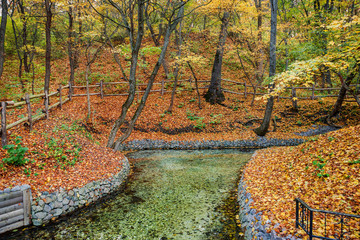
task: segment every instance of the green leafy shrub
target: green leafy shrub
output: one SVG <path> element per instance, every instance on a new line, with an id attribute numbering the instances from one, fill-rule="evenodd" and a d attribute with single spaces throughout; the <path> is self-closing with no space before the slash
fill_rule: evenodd
<path id="1" fill-rule="evenodd" d="M 320 178 L 324 178 L 329 177 L 329 174 L 325 172 L 323 168 L 325 167 L 326 163 L 326 162 L 323 158 L 322 156 L 317 156 L 317 158 L 321 161 L 317 161 L 315 160 L 314 159 L 313 164 L 316 168 L 317 173 L 316 176 L 318 176 Z"/>
<path id="2" fill-rule="evenodd" d="M 194 128 L 202 130 L 200 129 L 202 129 L 206 127 L 206 125 L 203 121 L 204 118 L 203 117 L 199 117 L 196 121 L 196 126 L 195 124 Z"/>
<path id="3" fill-rule="evenodd" d="M 21 145 L 22 141 L 20 140 L 23 138 L 19 137 L 16 137 L 15 142 L 16 145 L 12 144 L 8 145 L 5 145 L 3 148 L 7 150 L 8 158 L 4 158 L 3 161 L 4 162 L 7 164 L 9 164 L 18 166 L 26 164 L 28 161 L 29 160 L 25 158 L 25 154 L 28 150 L 28 148 L 26 147 L 22 147 Z"/>
<path id="4" fill-rule="evenodd" d="M 221 122 L 221 118 L 224 116 L 221 114 L 215 114 L 217 115 L 211 114 L 210 116 L 212 117 L 212 121 L 211 119 L 210 124 L 220 124 Z"/>

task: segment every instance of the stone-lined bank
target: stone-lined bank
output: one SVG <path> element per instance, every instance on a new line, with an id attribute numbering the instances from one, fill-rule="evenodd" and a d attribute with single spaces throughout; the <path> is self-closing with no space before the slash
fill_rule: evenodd
<path id="1" fill-rule="evenodd" d="M 242 148 L 264 148 L 274 146 L 296 146 L 306 141 L 303 139 L 276 139 L 274 138 L 268 139 L 265 137 L 259 137 L 255 140 L 241 140 L 227 141 L 206 140 L 200 141 L 181 141 L 173 140 L 175 141 L 153 140 L 149 139 L 137 140 L 133 140 L 121 145 L 119 150 L 147 150 L 170 149 L 188 150 L 197 149 L 211 149 Z"/>
<path id="2" fill-rule="evenodd" d="M 46 223 L 54 218 L 65 215 L 98 200 L 99 199 L 117 190 L 125 181 L 130 172 L 130 165 L 128 159 L 124 156 L 123 162 L 123 166 L 120 172 L 107 179 L 103 179 L 91 182 L 80 188 L 75 188 L 68 191 L 61 189 L 52 193 L 42 192 L 41 195 L 32 201 L 32 223 L 37 226 Z"/>
<path id="3" fill-rule="evenodd" d="M 49 222 L 49 221 L 65 215 L 90 204 L 107 195 L 119 189 L 121 185 L 125 182 L 130 172 L 130 165 L 128 159 L 124 157 L 121 171 L 115 174 L 111 178 L 98 180 L 89 183 L 82 187 L 69 190 L 68 191 L 62 188 L 52 193 L 45 192 L 41 192 L 39 196 L 31 200 L 31 218 L 33 225 L 38 226 Z M 21 186 L 17 186 L 11 189 L 9 188 L 0 191 L 0 193 L 6 193 L 30 188 L 29 184 Z"/>
<path id="4" fill-rule="evenodd" d="M 256 239 L 269 240 L 301 240 L 301 239 L 291 235 L 284 237 L 279 237 L 273 229 L 272 231 L 270 226 L 271 222 L 270 219 L 264 222 L 262 218 L 262 213 L 253 208 L 251 208 L 251 204 L 253 200 L 250 193 L 246 191 L 246 185 L 242 177 L 239 183 L 238 188 L 239 218 L 244 234 L 246 240 Z M 250 161 L 256 156 L 256 151 L 250 160 Z M 274 228 L 278 227 L 277 223 Z"/>

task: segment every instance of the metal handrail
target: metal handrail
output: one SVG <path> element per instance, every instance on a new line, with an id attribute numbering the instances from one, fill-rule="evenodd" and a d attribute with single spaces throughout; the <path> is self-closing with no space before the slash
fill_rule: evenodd
<path id="1" fill-rule="evenodd" d="M 350 233 L 350 226 L 346 224 L 346 219 L 357 218 L 355 219 L 360 219 L 360 215 L 349 214 L 337 212 L 316 209 L 312 208 L 306 204 L 302 199 L 296 198 L 296 225 L 295 223 L 296 228 L 301 227 L 309 236 L 309 240 L 311 240 L 314 238 L 329 240 L 338 240 L 349 239 L 344 237 Z M 328 219 L 327 220 L 327 215 L 332 215 L 340 218 L 338 222 L 333 223 L 340 226 L 339 233 L 337 238 L 331 238 L 327 236 L 327 232 L 326 228 Z M 314 217 L 314 213 L 319 213 L 324 214 L 325 225 L 324 232 L 324 236 L 313 235 Z M 344 229 L 348 226 L 348 230 Z M 356 230 L 360 232 L 360 229 Z"/>

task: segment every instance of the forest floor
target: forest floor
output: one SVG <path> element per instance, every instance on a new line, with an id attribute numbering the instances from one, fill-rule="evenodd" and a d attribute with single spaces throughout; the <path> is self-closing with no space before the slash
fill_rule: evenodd
<path id="1" fill-rule="evenodd" d="M 359 141 L 360 130 L 359 126 L 360 112 L 357 106 L 352 103 L 346 103 L 342 113 L 337 120 L 337 124 L 346 126 L 343 130 L 329 133 L 320 137 L 302 137 L 294 133 L 302 132 L 322 124 L 321 120 L 332 107 L 335 99 L 324 99 L 313 101 L 301 101 L 298 113 L 292 110 L 290 101 L 284 100 L 275 103 L 274 116 L 276 116 L 276 131 L 267 133 L 266 138 L 304 138 L 310 141 L 297 147 L 272 148 L 259 151 L 258 155 L 248 165 L 245 176 L 250 191 L 255 200 L 254 205 L 258 210 L 263 211 L 265 218 L 271 219 L 273 224 L 281 223 L 277 230 L 281 234 L 296 233 L 293 222 L 294 216 L 293 198 L 299 197 L 314 208 L 360 214 L 360 162 Z M 58 108 L 50 112 L 50 119 L 36 122 L 31 133 L 26 125 L 10 130 L 10 143 L 13 143 L 17 135 L 22 137 L 22 146 L 29 148 L 25 155 L 30 161 L 23 166 L 0 165 L 0 189 L 22 184 L 31 184 L 34 196 L 43 191 L 53 191 L 61 187 L 68 189 L 79 187 L 99 178 L 109 177 L 120 170 L 123 156 L 105 147 L 108 135 L 115 120 L 119 116 L 124 97 L 91 98 L 92 116 L 87 119 L 87 106 L 85 97 L 77 97 L 64 105 L 62 110 Z M 128 141 L 139 139 L 186 140 L 223 140 L 254 139 L 258 138 L 251 130 L 259 125 L 265 106 L 265 102 L 257 101 L 250 107 L 250 100 L 229 95 L 223 105 L 211 105 L 202 101 L 202 109 L 198 108 L 195 91 L 183 91 L 176 94 L 176 103 L 171 114 L 167 112 L 171 94 L 152 94 Z M 16 119 L 23 109 L 15 109 L 9 115 L 9 119 Z M 313 159 L 326 164 L 322 171 L 314 164 Z M 9 157 L 3 148 L 0 152 L 0 158 Z M 287 228 L 288 232 L 280 232 L 283 227 Z M 132 107 L 129 113 L 134 113 L 136 107 Z M 274 130 L 272 125 L 270 131 Z"/>
<path id="2" fill-rule="evenodd" d="M 308 142 L 295 147 L 275 147 L 257 151 L 257 153 L 249 163 L 244 173 L 244 179 L 254 201 L 252 206 L 263 213 L 263 221 L 271 220 L 273 226 L 277 224 L 275 231 L 283 236 L 297 233 L 301 238 L 305 237 L 304 232 L 295 228 L 295 198 L 299 198 L 312 208 L 351 214 L 360 215 L 360 124 L 311 138 Z M 328 214 L 325 218 L 324 214 L 314 213 L 314 219 L 313 234 L 320 236 L 327 232 L 327 237 L 334 239 L 340 232 L 339 218 Z M 345 232 L 352 230 L 346 236 L 350 239 L 360 239 L 360 221 L 355 218 L 345 218 L 346 227 L 343 228 Z"/>

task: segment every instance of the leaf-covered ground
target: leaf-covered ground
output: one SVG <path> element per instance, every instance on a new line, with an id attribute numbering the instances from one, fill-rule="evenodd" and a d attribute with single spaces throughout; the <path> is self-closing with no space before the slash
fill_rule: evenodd
<path id="1" fill-rule="evenodd" d="M 264 213 L 264 220 L 270 219 L 273 224 L 280 223 L 276 231 L 285 236 L 289 233 L 296 233 L 304 237 L 304 232 L 295 230 L 295 198 L 300 198 L 312 208 L 360 215 L 360 124 L 316 137 L 311 138 L 307 143 L 294 147 L 283 147 L 271 148 L 258 151 L 252 161 L 248 163 L 244 176 L 248 189 L 254 200 L 253 207 Z M 353 229 L 352 239 L 360 239 L 360 222 L 356 218 L 349 222 Z M 324 233 L 324 219 L 320 220 L 320 216 L 315 214 L 316 223 L 315 233 Z M 332 236 L 334 226 L 330 224 L 334 219 L 328 217 L 327 230 Z M 289 231 L 282 232 L 283 227 Z"/>
<path id="2" fill-rule="evenodd" d="M 90 181 L 110 176 L 121 168 L 122 155 L 105 148 L 108 135 L 113 124 L 120 113 L 125 97 L 107 97 L 103 99 L 93 95 L 91 98 L 92 114 L 91 118 L 86 120 L 87 108 L 85 97 L 75 98 L 64 105 L 63 110 L 55 109 L 51 111 L 49 120 L 42 120 L 35 123 L 34 129 L 30 134 L 27 126 L 19 126 L 10 130 L 10 144 L 18 136 L 22 136 L 22 146 L 30 148 L 25 155 L 30 161 L 24 166 L 16 167 L 0 163 L 0 189 L 21 184 L 31 184 L 34 194 L 40 191 L 52 191 L 59 187 L 70 188 L 83 185 Z M 251 94 L 247 97 L 225 93 L 226 99 L 223 105 L 210 105 L 202 99 L 201 110 L 198 106 L 196 91 L 187 83 L 183 82 L 177 87 L 189 91 L 177 91 L 172 113 L 167 112 L 170 102 L 170 94 L 151 94 L 134 130 L 128 140 L 139 139 L 186 140 L 222 140 L 253 139 L 257 138 L 252 129 L 258 126 L 265 110 L 265 102 L 257 101 L 251 106 Z M 276 120 L 276 132 L 271 125 L 267 138 L 305 138 L 294 134 L 308 129 L 320 124 L 336 100 L 327 98 L 310 101 L 299 101 L 299 112 L 292 111 L 290 100 L 276 101 L 273 116 Z M 121 81 L 121 74 L 109 51 L 105 51 L 92 66 L 91 83 L 97 83 L 101 80 L 108 81 Z M 5 71 L 2 77 L 0 96 L 0 100 L 17 100 L 24 95 L 19 89 L 19 84 L 16 78 L 16 59 L 6 61 Z M 69 73 L 68 58 L 60 58 L 53 61 L 52 72 L 51 92 L 55 91 L 59 83 L 67 84 Z M 313 159 L 309 159 L 309 169 L 299 168 L 298 174 L 308 179 L 308 185 L 314 184 L 312 179 L 321 180 L 319 184 L 326 182 L 337 176 L 337 173 L 325 170 L 330 166 L 329 162 L 324 169 L 324 174 L 330 174 L 325 179 L 311 175 L 314 168 L 311 161 L 329 157 L 324 152 L 313 150 Z M 360 124 L 360 112 L 357 105 L 346 101 L 341 113 L 336 120 L 338 125 L 355 126 Z M 208 60 L 208 67 L 196 67 L 197 78 L 209 81 L 213 54 L 200 37 L 193 45 Z M 225 61 L 223 67 L 223 78 L 241 82 L 245 79 L 238 67 L 237 60 Z M 284 158 L 281 152 L 276 153 L 271 150 L 265 150 L 258 155 L 259 159 L 267 154 L 266 159 L 272 160 L 262 162 L 262 172 L 271 170 L 273 156 Z M 7 110 L 8 123 L 15 122 L 28 114 L 25 107 Z M 84 59 L 80 58 L 80 68 L 76 72 L 76 85 L 84 85 L 85 68 Z M 38 73 L 35 82 L 35 93 L 41 93 L 43 88 L 43 73 Z M 33 101 L 32 107 L 33 115 L 40 114 L 43 107 L 43 101 L 39 99 Z M 139 70 L 139 83 L 145 83 L 151 68 Z M 344 197 L 335 192 L 347 185 L 334 185 L 331 192 L 325 192 L 334 198 Z M 282 183 L 275 181 L 267 186 L 276 190 L 280 184 L 294 190 L 296 188 L 287 184 L 287 180 Z M 192 76 L 188 69 L 182 69 L 180 79 L 188 79 Z M 273 198 L 264 198 L 269 204 L 276 206 L 278 195 Z M 285 213 L 276 208 L 271 218 L 278 218 Z M 150 66 L 156 62 L 156 56 L 150 56 L 145 59 Z M 140 95 L 135 100 L 135 105 L 129 109 L 130 116 L 135 111 Z M 155 82 L 159 82 L 165 77 L 162 68 Z M 327 145 L 341 141 L 335 137 L 333 141 L 326 142 L 323 149 L 328 149 Z M 0 149 L 0 159 L 8 157 L 6 150 Z M 230 87 L 225 85 L 222 86 L 237 91 L 242 89 L 235 86 Z M 285 222 L 290 231 L 294 231 L 290 222 Z M 27 91 L 30 92 L 31 81 L 27 81 Z M 171 84 L 166 84 L 166 90 L 171 92 Z M 306 149 L 299 155 L 303 156 L 311 150 Z M 304 96 L 309 93 L 298 92 L 298 96 Z M 58 97 L 53 97 L 50 103 L 55 103 Z M 291 152 L 284 155 L 289 158 L 293 156 Z M 349 169 L 359 164 L 348 164 Z M 109 93 L 121 90 L 115 87 Z M 351 146 L 345 141 L 343 146 Z M 40 65 L 42 60 L 36 59 Z M 201 89 L 201 96 L 205 92 Z M 350 181 L 351 177 L 343 181 Z M 77 93 L 83 93 L 77 89 Z"/>
<path id="3" fill-rule="evenodd" d="M 278 231 L 284 227 L 294 234 L 294 197 L 300 197 L 312 207 L 358 214 L 360 202 L 359 170 L 359 125 L 359 110 L 353 103 L 345 103 L 343 112 L 338 119 L 338 124 L 349 126 L 338 132 L 332 132 L 320 137 L 312 137 L 308 143 L 297 147 L 287 148 L 274 148 L 261 150 L 248 167 L 245 175 L 257 209 L 263 211 L 266 217 L 281 224 Z M 16 167 L 4 164 L 0 166 L 0 189 L 21 184 L 30 184 L 35 195 L 40 191 L 52 191 L 60 187 L 69 189 L 97 179 L 109 177 L 120 170 L 122 155 L 104 147 L 111 127 L 120 113 L 121 105 L 125 101 L 125 97 L 93 97 L 91 101 L 93 114 L 90 119 L 86 119 L 87 110 L 85 98 L 75 98 L 61 109 L 52 110 L 49 119 L 35 122 L 34 129 L 30 134 L 27 126 L 19 126 L 11 130 L 10 144 L 18 135 L 23 138 L 22 146 L 30 148 L 25 157 L 30 159 L 29 163 L 20 167 Z M 203 101 L 201 110 L 197 107 L 195 90 L 176 93 L 175 105 L 172 114 L 166 113 L 171 95 L 152 94 L 129 140 L 138 139 L 188 140 L 220 140 L 251 139 L 257 138 L 252 129 L 260 123 L 251 119 L 262 118 L 265 103 L 258 101 L 252 107 L 249 100 L 228 94 L 224 105 L 209 105 Z M 300 132 L 310 128 L 315 124 L 322 124 L 318 121 L 331 109 L 334 99 L 325 99 L 321 101 L 300 101 L 300 112 L 292 112 L 291 102 L 283 100 L 275 104 L 274 114 L 277 118 L 277 130 L 267 134 L 267 138 L 301 138 L 293 132 Z M 12 121 L 18 118 L 20 114 L 25 114 L 26 109 L 14 109 L 7 117 Z M 326 163 L 322 171 L 316 169 L 313 161 L 318 161 L 320 165 Z M 6 151 L 1 149 L 0 154 L 1 159 L 7 157 Z M 134 113 L 135 107 L 131 107 L 130 113 Z"/>
<path id="4" fill-rule="evenodd" d="M 115 120 L 120 113 L 121 104 L 125 101 L 125 97 L 109 97 L 102 99 L 98 97 L 92 97 L 93 114 L 89 120 L 86 119 L 87 110 L 85 98 L 75 98 L 64 106 L 63 110 L 57 109 L 51 111 L 49 120 L 42 120 L 35 123 L 34 129 L 30 134 L 27 126 L 20 126 L 10 130 L 10 143 L 18 136 L 23 137 L 23 146 L 30 148 L 25 157 L 31 160 L 27 165 L 20 167 L 4 165 L 0 168 L 1 179 L 0 188 L 12 186 L 20 183 L 29 183 L 36 180 L 34 185 L 40 190 L 49 190 L 61 185 L 60 181 L 66 181 L 65 187 L 70 187 L 76 185 L 70 181 L 76 181 L 76 177 L 72 180 L 69 174 L 70 171 L 82 175 L 81 171 L 87 171 L 91 177 L 101 176 L 107 171 L 113 172 L 117 170 L 102 161 L 110 161 L 115 167 L 121 155 L 105 148 L 109 132 Z M 145 108 L 132 134 L 128 140 L 139 139 L 188 140 L 220 140 L 253 139 L 257 137 L 251 130 L 260 123 L 248 121 L 262 116 L 265 104 L 261 101 L 255 102 L 255 106 L 250 106 L 250 101 L 236 96 L 227 95 L 225 106 L 202 103 L 202 109 L 192 100 L 196 97 L 195 90 L 191 92 L 181 92 L 176 95 L 175 104 L 172 114 L 166 113 L 170 99 L 169 93 L 163 96 L 156 94 L 151 95 Z M 277 118 L 277 131 L 268 133 L 267 137 L 286 138 L 301 138 L 293 133 L 298 132 L 311 128 L 313 124 L 319 124 L 316 120 L 324 110 L 330 109 L 334 100 L 323 100 L 323 102 L 300 102 L 301 109 L 298 113 L 291 112 L 290 102 L 282 101 L 276 103 L 274 113 Z M 355 125 L 359 120 L 359 111 L 348 103 L 344 109 L 344 113 L 339 119 L 340 124 Z M 18 119 L 19 115 L 26 113 L 26 108 L 12 110 L 7 114 L 10 122 Z M 0 158 L 7 157 L 6 151 L 0 149 Z M 134 112 L 135 108 L 131 107 L 130 113 Z M 55 178 L 55 173 L 60 174 Z M 91 173 L 88 169 L 94 169 Z M 64 179 L 59 181 L 54 179 Z M 34 107 L 33 112 L 37 111 Z"/>
<path id="5" fill-rule="evenodd" d="M 13 142 L 17 136 L 22 137 L 20 146 L 29 148 L 24 157 L 29 161 L 24 166 L 17 166 L 6 164 L 0 161 L 0 190 L 9 187 L 13 187 L 17 185 L 27 184 L 31 185 L 33 197 L 37 195 L 42 191 L 52 192 L 61 187 L 67 189 L 71 189 L 75 187 L 80 187 L 94 180 L 109 178 L 114 174 L 121 170 L 124 156 L 120 153 L 116 153 L 109 149 L 100 146 L 92 141 L 91 137 L 84 129 L 81 123 L 71 117 L 74 117 L 63 110 L 51 115 L 50 120 L 42 120 L 36 123 L 32 132 L 29 132 L 26 127 L 19 127 L 11 131 L 10 144 L 18 145 Z M 1 149 L 0 158 L 3 159 L 9 157 L 5 150 Z"/>

